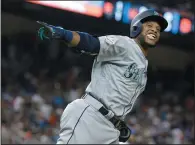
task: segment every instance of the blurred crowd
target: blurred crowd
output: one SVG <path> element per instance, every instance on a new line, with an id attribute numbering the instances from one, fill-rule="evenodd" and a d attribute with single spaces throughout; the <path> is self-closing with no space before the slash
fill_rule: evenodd
<path id="1" fill-rule="evenodd" d="M 90 80 L 91 67 L 93 62 L 93 57 L 77 54 L 66 47 L 63 43 L 55 41 L 49 42 L 44 42 L 37 39 L 35 34 L 25 33 L 22 33 L 11 36 L 2 36 L 2 70 L 1 89 L 2 93 L 1 106 L 2 111 L 1 115 L 2 128 L 1 133 L 2 139 L 2 143 L 17 144 L 47 144 L 56 143 L 60 127 L 59 123 L 61 115 L 67 104 L 76 99 L 80 98 L 84 93 L 86 87 Z M 161 71 L 150 66 L 148 77 L 148 82 L 146 90 L 139 98 L 131 113 L 127 116 L 126 121 L 132 132 L 132 134 L 127 143 L 133 144 L 137 143 L 158 144 L 164 143 L 177 144 L 190 143 L 194 142 L 194 112 L 193 75 L 193 69 L 187 68 L 185 72 L 180 72 L 167 70 Z"/>

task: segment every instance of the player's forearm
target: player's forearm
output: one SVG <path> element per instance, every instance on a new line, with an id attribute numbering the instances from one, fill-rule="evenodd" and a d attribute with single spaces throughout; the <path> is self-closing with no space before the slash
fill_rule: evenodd
<path id="1" fill-rule="evenodd" d="M 84 50 L 82 51 L 93 53 L 98 53 L 100 48 L 100 43 L 98 38 L 94 37 L 91 35 L 87 33 L 81 32 L 65 30 L 64 28 L 63 32 L 64 31 L 62 36 L 62 40 L 64 40 L 64 41 L 68 46 L 81 51 Z"/>
<path id="2" fill-rule="evenodd" d="M 64 30 L 64 32 L 61 39 L 62 40 L 70 47 L 75 47 L 79 44 L 80 40 L 80 35 L 76 32 L 74 31 Z"/>

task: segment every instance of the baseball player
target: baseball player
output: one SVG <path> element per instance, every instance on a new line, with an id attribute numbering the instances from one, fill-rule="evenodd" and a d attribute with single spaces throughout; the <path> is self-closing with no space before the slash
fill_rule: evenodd
<path id="1" fill-rule="evenodd" d="M 39 29 L 39 35 L 41 39 L 54 39 L 63 41 L 70 47 L 82 53 L 87 53 L 92 55 L 96 55 L 93 65 L 91 77 L 91 81 L 82 97 L 70 103 L 65 109 L 61 117 L 59 138 L 56 144 L 117 144 L 120 142 L 125 142 L 129 139 L 131 132 L 130 130 L 124 122 L 124 118 L 131 110 L 137 98 L 145 89 L 147 78 L 147 71 L 148 61 L 146 57 L 148 53 L 148 49 L 154 48 L 159 40 L 161 32 L 165 30 L 168 24 L 166 20 L 155 11 L 151 10 L 147 10 L 138 14 L 132 21 L 130 27 L 130 37 L 117 35 L 112 35 L 97 37 L 91 35 L 87 33 L 67 30 L 60 27 L 53 26 L 43 22 L 39 22 L 43 27 Z M 45 30 L 49 30 L 51 35 L 49 36 L 45 34 Z"/>

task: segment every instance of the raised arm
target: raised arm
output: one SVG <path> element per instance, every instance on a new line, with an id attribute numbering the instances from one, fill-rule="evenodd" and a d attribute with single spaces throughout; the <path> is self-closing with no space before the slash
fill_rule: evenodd
<path id="1" fill-rule="evenodd" d="M 38 32 L 39 36 L 42 40 L 45 39 L 52 39 L 64 41 L 67 45 L 68 47 L 72 47 L 72 48 L 77 50 L 81 52 L 84 52 L 92 54 L 98 54 L 100 49 L 100 42 L 98 38 L 91 35 L 87 33 L 75 31 L 72 31 L 64 29 L 64 28 L 51 25 L 48 24 L 43 22 L 38 21 L 36 21 L 44 27 L 41 27 Z M 49 29 L 49 35 L 45 35 L 47 34 L 44 32 L 48 31 Z"/>

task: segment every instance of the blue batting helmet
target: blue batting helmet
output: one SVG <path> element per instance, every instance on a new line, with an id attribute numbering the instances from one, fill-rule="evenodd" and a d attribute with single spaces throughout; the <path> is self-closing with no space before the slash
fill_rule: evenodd
<path id="1" fill-rule="evenodd" d="M 133 38 L 137 37 L 141 32 L 142 30 L 142 24 L 147 21 L 154 21 L 158 23 L 159 23 L 159 24 L 161 27 L 161 32 L 165 30 L 168 25 L 168 23 L 166 19 L 161 16 L 160 15 L 159 13 L 153 10 L 147 10 L 145 11 L 144 11 L 135 16 L 135 17 L 132 21 L 130 27 L 130 37 Z"/>

